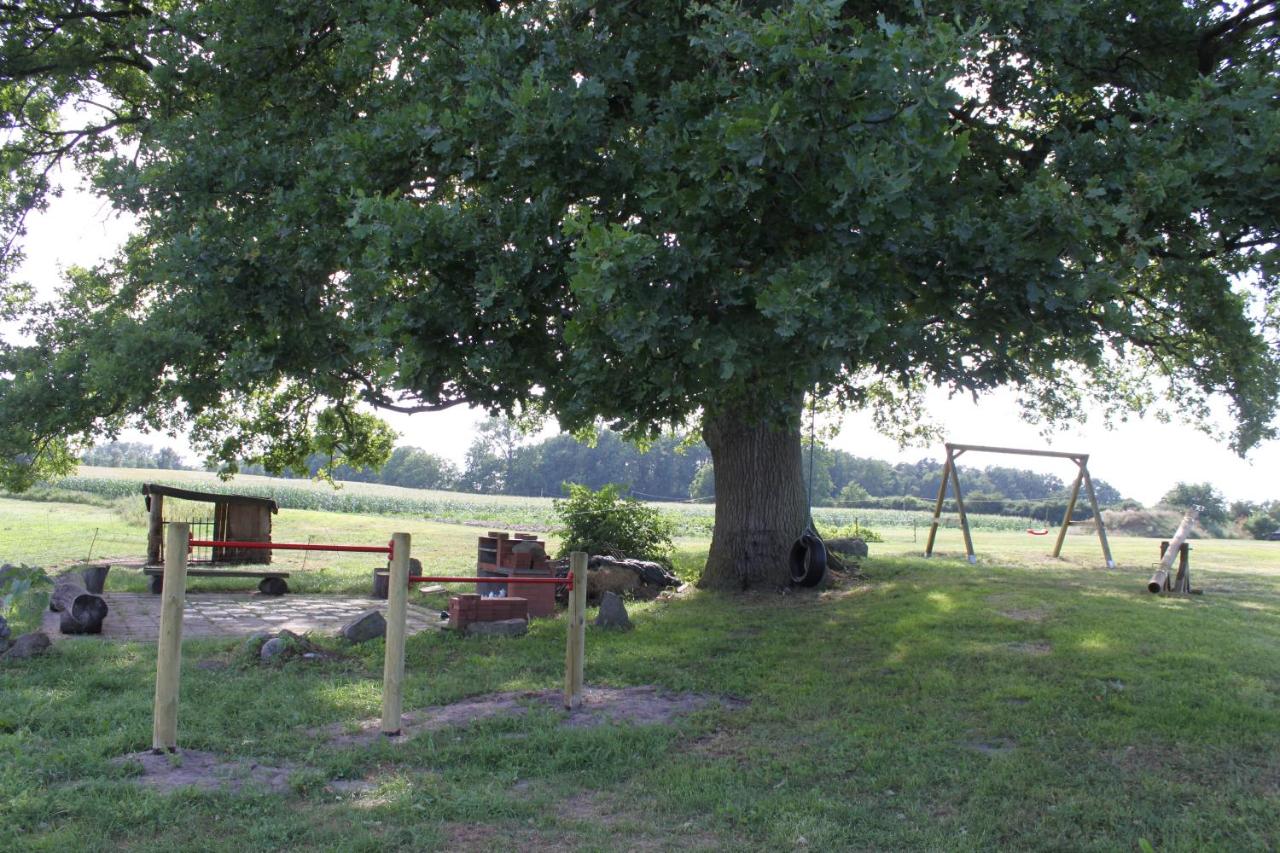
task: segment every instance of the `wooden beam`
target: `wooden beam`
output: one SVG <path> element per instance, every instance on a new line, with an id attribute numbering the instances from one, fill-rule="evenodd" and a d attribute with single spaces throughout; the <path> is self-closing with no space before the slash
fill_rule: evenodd
<path id="1" fill-rule="evenodd" d="M 966 511 L 964 506 L 957 466 L 953 464 L 951 468 L 951 479 L 957 505 L 966 552 L 968 561 L 972 564 L 976 563 L 976 554 L 973 544 Z"/>
<path id="2" fill-rule="evenodd" d="M 1024 449 L 995 446 L 955 444 L 947 443 L 945 447 L 963 451 L 969 451 L 1019 455 L 1025 455 L 1056 458 L 1065 458 L 1080 461 L 1088 461 L 1088 454 L 1055 451 Z"/>
<path id="3" fill-rule="evenodd" d="M 942 508 L 953 461 L 953 455 L 952 445 L 946 444 L 947 455 L 942 474 L 939 491 L 935 502 L 935 506 L 930 528 L 927 538 L 925 553 L 925 557 L 931 557 L 938 528 L 940 524 Z"/>
<path id="4" fill-rule="evenodd" d="M 1086 488 L 1094 515 L 1097 532 L 1103 553 L 1107 568 L 1117 568 L 1111 553 L 1103 521 L 1093 485 L 1085 463 L 1081 467 Z"/>
<path id="5" fill-rule="evenodd" d="M 1074 511 L 1084 477 L 1085 467 L 1081 464 L 1071 490 L 1067 507 L 1052 553 L 1053 558 L 1059 558 Z"/>

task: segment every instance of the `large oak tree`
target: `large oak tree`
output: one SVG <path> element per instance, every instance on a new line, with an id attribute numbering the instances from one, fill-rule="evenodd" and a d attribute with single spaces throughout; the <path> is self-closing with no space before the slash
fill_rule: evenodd
<path id="1" fill-rule="evenodd" d="M 1157 0 L 679 2 L 320 0 L 30 0 L 0 3 L 0 115 L 4 123 L 0 224 L 11 238 L 48 196 L 59 164 L 75 164 L 138 229 L 118 259 L 75 275 L 57 303 L 25 306 L 10 287 L 3 309 L 28 315 L 31 336 L 0 351 L 0 453 L 13 483 L 61 462 L 62 441 L 113 431 L 132 420 L 163 429 L 189 424 L 215 458 L 289 466 L 318 450 L 360 464 L 385 458 L 391 444 L 369 410 L 424 411 L 465 402 L 498 411 L 548 411 L 572 429 L 600 419 L 638 435 L 698 416 L 716 467 L 718 515 L 704 581 L 719 588 L 786 582 L 783 554 L 807 523 L 798 427 L 806 394 L 910 417 L 910 395 L 932 384 L 974 393 L 1009 384 L 1043 415 L 1067 417 L 1089 396 L 1115 407 L 1142 407 L 1164 392 L 1193 415 L 1217 394 L 1230 403 L 1240 451 L 1274 434 L 1277 381 L 1278 80 L 1276 3 Z"/>

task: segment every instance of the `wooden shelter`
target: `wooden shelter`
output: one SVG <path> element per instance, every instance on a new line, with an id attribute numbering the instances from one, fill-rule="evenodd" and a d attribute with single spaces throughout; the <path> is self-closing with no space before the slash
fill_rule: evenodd
<path id="1" fill-rule="evenodd" d="M 152 566 L 163 564 L 164 527 L 171 521 L 182 521 L 192 524 L 192 537 L 220 541 L 271 542 L 272 515 L 278 512 L 278 505 L 273 499 L 238 495 L 198 492 L 159 484 L 145 483 L 142 490 L 149 514 L 147 561 Z M 267 549 L 212 548 L 203 557 L 206 562 L 234 564 L 270 564 L 272 551 Z M 201 519 L 165 517 L 165 497 L 212 505 L 211 516 Z"/>

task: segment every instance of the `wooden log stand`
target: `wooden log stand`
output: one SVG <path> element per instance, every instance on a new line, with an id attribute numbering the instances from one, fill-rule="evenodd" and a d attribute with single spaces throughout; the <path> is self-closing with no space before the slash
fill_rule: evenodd
<path id="1" fill-rule="evenodd" d="M 1198 508 L 1193 508 L 1187 510 L 1172 539 L 1161 543 L 1161 560 L 1147 585 L 1148 591 L 1154 594 L 1165 592 L 1192 594 L 1189 577 L 1189 556 L 1190 546 L 1186 541 L 1198 516 Z M 1179 569 L 1172 585 L 1169 578 L 1175 558 L 1179 561 Z"/>

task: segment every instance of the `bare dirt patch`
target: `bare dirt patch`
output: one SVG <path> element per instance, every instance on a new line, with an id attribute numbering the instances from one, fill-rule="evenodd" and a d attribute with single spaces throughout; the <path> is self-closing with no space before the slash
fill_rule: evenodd
<path id="1" fill-rule="evenodd" d="M 586 687 L 583 692 L 583 705 L 561 719 L 560 725 L 569 728 L 589 728 L 610 724 L 649 725 L 667 724 L 680 717 L 711 706 L 734 708 L 745 706 L 745 701 L 729 697 L 689 693 L 671 693 L 653 685 L 624 688 Z M 465 699 L 455 703 L 410 712 L 403 715 L 402 734 L 393 742 L 405 742 L 420 733 L 465 726 L 478 721 L 498 717 L 520 717 L 537 708 L 563 712 L 563 693 L 556 690 L 539 691 L 494 693 Z M 379 720 L 365 720 L 354 733 L 341 726 L 330 726 L 315 733 L 340 746 L 366 745 L 381 738 Z"/>
<path id="2" fill-rule="evenodd" d="M 1052 646 L 1048 642 L 1040 641 L 1033 641 L 1031 642 L 1017 642 L 1004 644 L 1002 648 L 1018 653 L 1033 656 L 1044 656 L 1052 653 Z"/>
<path id="3" fill-rule="evenodd" d="M 987 755 L 1000 755 L 1009 753 L 1015 750 L 1017 745 L 1014 740 L 1007 738 L 986 738 L 960 742 L 958 745 L 965 749 Z"/>
<path id="4" fill-rule="evenodd" d="M 166 792 L 189 788 L 235 792 L 249 786 L 275 793 L 290 791 L 289 778 L 295 769 L 289 766 L 273 767 L 246 760 L 226 758 L 211 753 L 194 750 L 183 750 L 173 754 L 155 754 L 149 751 L 131 754 L 116 760 L 121 764 L 141 767 L 141 773 L 130 780 L 134 783 Z"/>
<path id="5" fill-rule="evenodd" d="M 1029 608 L 1027 609 L 1015 609 L 1003 610 L 997 611 L 1003 616 L 1010 619 L 1021 622 L 1040 623 L 1049 615 L 1049 611 L 1041 608 Z"/>

